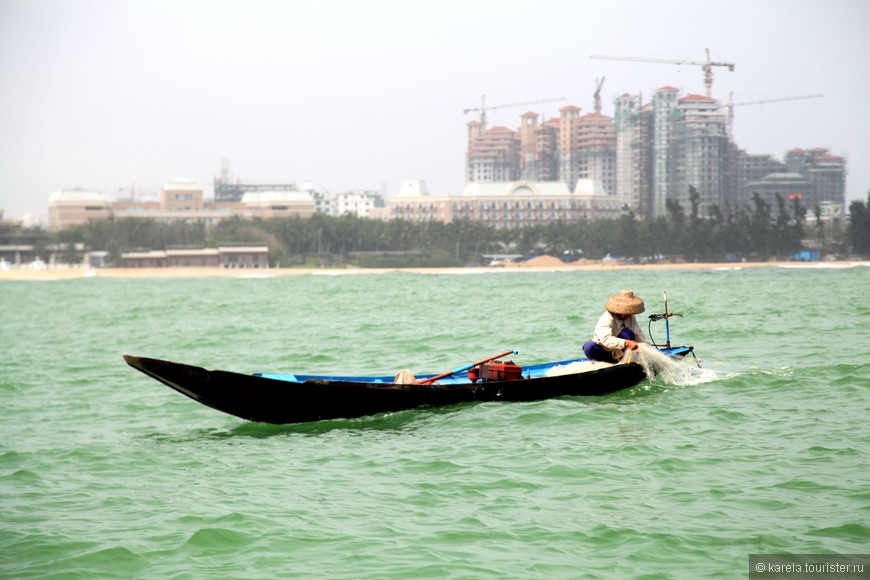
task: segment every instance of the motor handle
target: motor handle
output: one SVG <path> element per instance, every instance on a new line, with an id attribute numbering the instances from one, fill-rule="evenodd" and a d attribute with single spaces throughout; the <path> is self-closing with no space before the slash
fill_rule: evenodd
<path id="1" fill-rule="evenodd" d="M 662 314 L 652 314 L 648 316 L 651 321 L 656 321 L 676 316 L 682 317 L 684 315 L 681 313 L 666 313 Z"/>

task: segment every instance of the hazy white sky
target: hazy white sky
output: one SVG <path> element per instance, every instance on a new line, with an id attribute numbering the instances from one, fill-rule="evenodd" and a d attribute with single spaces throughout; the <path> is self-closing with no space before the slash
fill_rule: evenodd
<path id="1" fill-rule="evenodd" d="M 870 3 L 865 0 L 584 1 L 578 0 L 439 0 L 0 0 L 0 206 L 11 219 L 30 211 L 44 215 L 49 195 L 60 188 L 82 187 L 113 193 L 122 188 L 156 193 L 164 182 L 176 177 L 196 178 L 209 197 L 222 159 L 230 159 L 231 174 L 249 182 L 309 181 L 327 190 L 383 188 L 393 196 L 404 178 L 425 178 L 432 194 L 457 194 L 463 189 L 466 122 L 476 116 L 462 114 L 485 94 L 488 104 L 566 97 L 564 101 L 490 111 L 489 123 L 517 128 L 520 114 L 530 109 L 549 117 L 569 103 L 591 111 L 596 77 L 604 76 L 603 113 L 613 115 L 612 97 L 628 92 L 649 95 L 664 84 L 703 95 L 701 67 L 594 60 L 591 53 L 703 60 L 708 47 L 715 60 L 736 63 L 736 70 L 715 67 L 714 97 L 739 101 L 822 93 L 824 98 L 735 108 L 735 141 L 747 151 L 782 156 L 787 149 L 823 147 L 849 158 L 848 199 L 866 199 L 870 184 Z"/>

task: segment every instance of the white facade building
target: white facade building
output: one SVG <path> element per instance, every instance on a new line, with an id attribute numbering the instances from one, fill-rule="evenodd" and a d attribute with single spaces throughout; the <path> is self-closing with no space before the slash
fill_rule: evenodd
<path id="1" fill-rule="evenodd" d="M 382 200 L 379 194 L 373 191 L 358 190 L 354 191 L 343 192 L 336 194 L 334 202 L 334 209 L 335 215 L 341 215 L 350 214 L 362 218 L 367 218 L 374 208 L 383 206 Z"/>

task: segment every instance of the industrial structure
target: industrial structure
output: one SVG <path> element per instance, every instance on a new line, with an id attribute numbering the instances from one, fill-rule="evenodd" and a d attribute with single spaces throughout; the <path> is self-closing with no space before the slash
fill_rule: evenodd
<path id="1" fill-rule="evenodd" d="M 591 55 L 590 58 L 599 59 L 628 61 L 637 62 L 701 66 L 704 73 L 705 96 L 712 98 L 713 72 L 713 66 L 722 66 L 727 67 L 729 71 L 734 71 L 735 67 L 735 63 L 719 62 L 715 62 L 711 60 L 709 49 L 705 49 L 706 55 L 706 61 L 697 61 L 689 59 L 671 59 L 629 56 Z"/>
<path id="2" fill-rule="evenodd" d="M 221 172 L 219 177 L 215 177 L 214 182 L 214 200 L 217 202 L 240 202 L 246 193 L 275 192 L 292 192 L 298 190 L 295 183 L 279 183 L 267 184 L 247 183 L 237 179 L 231 179 L 229 171 L 229 160 L 225 159 L 221 161 Z"/>

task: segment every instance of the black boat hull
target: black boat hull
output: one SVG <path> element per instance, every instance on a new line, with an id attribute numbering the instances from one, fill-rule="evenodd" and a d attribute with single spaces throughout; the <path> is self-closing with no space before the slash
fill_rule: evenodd
<path id="1" fill-rule="evenodd" d="M 204 405 L 250 421 L 278 424 L 300 423 L 336 419 L 347 419 L 424 407 L 439 407 L 477 401 L 533 401 L 564 396 L 594 396 L 603 395 L 635 386 L 646 378 L 643 367 L 635 363 L 614 365 L 581 373 L 547 377 L 543 376 L 519 380 L 438 385 L 400 384 L 311 379 L 296 383 L 264 377 L 203 368 L 164 360 L 126 355 L 124 359 L 129 365 Z M 688 346 L 684 354 L 692 350 Z"/>

